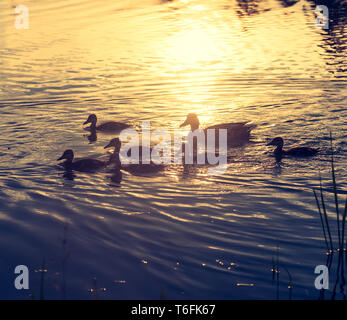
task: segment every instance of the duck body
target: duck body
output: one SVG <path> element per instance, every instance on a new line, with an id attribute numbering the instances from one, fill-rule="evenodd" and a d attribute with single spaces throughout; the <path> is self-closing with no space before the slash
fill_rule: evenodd
<path id="1" fill-rule="evenodd" d="M 284 155 L 295 156 L 313 156 L 317 154 L 318 153 L 318 149 L 313 148 L 309 147 L 293 147 L 293 148 L 282 150 L 282 152 Z"/>
<path id="2" fill-rule="evenodd" d="M 114 150 L 109 159 L 107 163 L 110 164 L 114 164 L 117 166 L 121 167 L 121 163 L 120 160 L 119 155 L 121 144 L 119 138 L 113 138 L 109 143 L 109 144 L 104 147 L 105 149 L 109 148 L 114 147 Z M 149 160 L 152 153 L 153 149 L 149 147 L 141 146 L 133 146 L 127 150 L 127 157 L 130 158 L 135 150 L 133 150 L 137 148 L 140 165 L 144 165 L 146 164 L 142 162 L 149 156 Z M 142 158 L 147 157 L 144 159 Z"/>
<path id="3" fill-rule="evenodd" d="M 105 146 L 104 149 L 114 147 L 114 151 L 113 152 L 110 156 L 108 162 L 107 160 L 107 165 L 111 165 L 112 164 L 116 170 L 120 170 L 122 167 L 119 155 L 121 144 L 119 138 L 114 138 L 113 140 L 112 138 L 108 145 Z"/>
<path id="4" fill-rule="evenodd" d="M 227 130 L 227 146 L 236 146 L 241 145 L 249 141 L 252 128 L 255 128 L 255 125 L 249 124 L 246 122 L 240 122 L 236 123 L 227 123 L 219 124 L 207 127 L 203 130 L 207 138 L 207 130 L 215 130 L 215 140 L 219 140 L 219 129 L 223 129 Z M 187 115 L 186 121 L 179 126 L 182 127 L 187 125 L 190 125 L 192 132 L 198 129 L 200 124 L 197 115 L 193 113 Z"/>
<path id="5" fill-rule="evenodd" d="M 81 159 L 73 161 L 74 159 L 74 154 L 72 150 L 69 149 L 65 151 L 61 157 L 56 160 L 59 161 L 65 159 L 66 159 L 61 165 L 67 170 L 73 170 L 83 172 L 94 172 L 101 169 L 102 168 L 106 165 L 106 162 L 100 160 L 87 158 L 85 159 Z"/>
<path id="6" fill-rule="evenodd" d="M 143 176 L 152 174 L 160 171 L 164 169 L 165 167 L 164 165 L 160 164 L 159 165 L 152 163 L 148 164 L 133 164 L 123 165 L 122 168 L 126 171 L 127 171 L 134 175 L 138 175 Z"/>
<path id="7" fill-rule="evenodd" d="M 127 153 L 127 157 L 131 157 L 132 153 L 136 153 L 135 152 L 137 148 L 140 163 L 142 163 L 142 161 L 146 159 L 150 160 L 150 157 L 152 153 L 153 149 L 149 147 L 140 145 L 141 146 L 133 146 L 133 147 L 128 149 Z"/>
<path id="8" fill-rule="evenodd" d="M 114 150 L 109 159 L 107 163 L 109 166 L 110 164 L 114 165 L 114 171 L 124 170 L 129 172 L 134 175 L 144 175 L 154 173 L 161 170 L 166 166 L 159 164 L 159 165 L 152 162 L 148 163 L 142 163 L 142 154 L 143 150 L 140 145 L 140 153 L 141 157 L 140 159 L 140 163 L 136 164 L 123 164 L 121 163 L 119 154 L 121 145 L 119 138 L 113 138 L 110 142 L 104 149 L 114 147 Z M 130 156 L 129 151 L 128 149 L 127 155 Z"/>
<path id="9" fill-rule="evenodd" d="M 84 125 L 90 123 L 91 123 L 89 130 L 93 132 L 97 131 L 106 132 L 118 132 L 130 127 L 130 125 L 125 123 L 111 121 L 102 123 L 103 124 L 97 125 L 96 126 L 97 121 L 97 118 L 95 114 L 91 114 L 88 118 L 84 123 Z"/>
<path id="10" fill-rule="evenodd" d="M 249 141 L 251 133 L 251 130 L 256 126 L 247 124 L 247 122 L 243 122 L 239 123 L 228 123 L 211 126 L 203 130 L 206 131 L 210 129 L 215 129 L 216 131 L 216 139 L 219 139 L 219 134 L 218 130 L 221 129 L 226 129 L 227 133 L 228 145 L 231 146 L 235 145 L 236 146 L 244 143 Z"/>
<path id="11" fill-rule="evenodd" d="M 165 165 L 161 164 L 157 164 L 152 161 L 150 157 L 153 149 L 148 147 L 140 146 L 139 147 L 139 163 L 135 163 L 125 164 L 122 165 L 122 168 L 127 171 L 134 175 L 146 175 L 160 171 L 164 169 Z M 130 157 L 132 151 L 128 149 L 127 156 Z M 143 162 L 146 160 L 146 163 Z"/>
<path id="12" fill-rule="evenodd" d="M 271 142 L 267 144 L 270 145 L 276 146 L 276 148 L 274 151 L 274 155 L 278 157 L 285 156 L 285 155 L 299 157 L 308 157 L 316 155 L 319 151 L 319 148 L 305 147 L 300 146 L 287 149 L 283 149 L 284 142 L 283 138 L 279 137 L 275 137 Z"/>

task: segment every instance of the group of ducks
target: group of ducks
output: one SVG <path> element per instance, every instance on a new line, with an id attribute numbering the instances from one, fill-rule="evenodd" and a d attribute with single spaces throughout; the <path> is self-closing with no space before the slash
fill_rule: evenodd
<path id="1" fill-rule="evenodd" d="M 122 165 L 119 157 L 119 153 L 121 148 L 121 141 L 117 138 L 113 138 L 105 148 L 114 148 L 113 152 L 107 161 L 89 158 L 75 160 L 73 150 L 69 149 L 64 151 L 63 155 L 56 160 L 65 160 L 61 165 L 68 171 L 94 172 L 99 170 L 112 164 L 114 171 L 121 175 L 120 170 L 123 169 L 132 172 L 148 172 L 157 171 L 163 168 L 163 165 L 158 165 L 153 163 L 145 164 L 134 164 Z M 227 139 L 229 147 L 238 146 L 243 144 L 249 140 L 251 131 L 255 126 L 246 122 L 240 122 L 238 123 L 225 123 L 212 126 L 205 128 L 204 131 L 211 129 L 216 129 L 216 141 L 218 138 L 218 129 L 227 129 Z M 275 146 L 274 155 L 278 160 L 287 155 L 290 156 L 302 157 L 313 156 L 317 154 L 320 149 L 309 147 L 293 147 L 289 149 L 283 149 L 284 141 L 282 137 L 276 137 L 266 145 Z M 95 135 L 96 131 L 117 133 L 131 126 L 129 124 L 111 121 L 97 125 L 97 116 L 92 113 L 84 123 L 84 125 L 91 123 L 88 129 Z M 190 113 L 180 127 L 190 125 L 191 131 L 199 129 L 199 120 L 196 114 Z"/>

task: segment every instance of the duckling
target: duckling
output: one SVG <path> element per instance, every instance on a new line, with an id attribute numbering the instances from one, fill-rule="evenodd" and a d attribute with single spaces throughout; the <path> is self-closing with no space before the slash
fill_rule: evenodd
<path id="1" fill-rule="evenodd" d="M 103 123 L 97 126 L 96 124 L 97 122 L 97 117 L 95 114 L 91 114 L 88 118 L 83 124 L 85 125 L 86 124 L 91 123 L 90 127 L 90 131 L 95 132 L 95 131 L 112 132 L 118 132 L 122 130 L 130 127 L 130 125 L 128 124 L 117 122 L 111 121 Z"/>
<path id="2" fill-rule="evenodd" d="M 114 147 L 114 151 L 111 155 L 108 161 L 107 160 L 107 165 L 114 164 L 116 169 L 121 169 L 121 164 L 119 156 L 120 149 L 121 147 L 121 143 L 119 139 L 120 138 L 114 138 L 103 148 L 105 149 L 109 148 Z"/>
<path id="3" fill-rule="evenodd" d="M 141 158 L 140 163 L 136 164 L 130 164 L 122 165 L 120 159 L 119 154 L 121 146 L 121 142 L 119 138 L 115 138 L 108 142 L 110 143 L 103 148 L 107 149 L 106 148 L 114 147 L 114 151 L 112 155 L 110 157 L 107 163 L 107 165 L 114 164 L 116 170 L 124 169 L 134 175 L 144 175 L 160 171 L 161 170 L 165 167 L 164 165 L 151 163 L 147 164 L 142 163 L 142 159 Z"/>
<path id="4" fill-rule="evenodd" d="M 60 164 L 65 167 L 66 170 L 74 170 L 84 172 L 94 172 L 102 168 L 106 165 L 106 162 L 100 160 L 87 158 L 73 161 L 74 157 L 74 152 L 70 149 L 64 151 L 63 155 L 59 158 L 56 160 L 59 161 L 65 159 L 67 160 Z"/>
<path id="5" fill-rule="evenodd" d="M 109 143 L 109 144 L 104 147 L 104 149 L 111 148 L 109 147 L 114 147 L 114 151 L 111 155 L 109 159 L 106 163 L 107 166 L 111 164 L 115 164 L 111 172 L 112 176 L 110 177 L 111 181 L 117 184 L 120 184 L 122 180 L 122 175 L 121 168 L 122 168 L 120 160 L 119 155 L 121 144 L 119 138 L 113 138 Z"/>
<path id="6" fill-rule="evenodd" d="M 315 155 L 319 152 L 319 148 L 305 147 L 297 146 L 299 147 L 294 147 L 285 150 L 283 149 L 284 141 L 282 137 L 277 137 L 267 144 L 268 146 L 272 145 L 277 147 L 274 151 L 274 155 L 278 157 L 281 156 L 286 155 L 300 157 L 314 156 Z"/>
<path id="7" fill-rule="evenodd" d="M 114 151 L 109 160 L 108 163 L 114 163 L 114 160 L 117 159 L 112 157 L 116 155 L 116 154 L 120 152 L 121 143 L 118 137 L 113 139 L 112 138 L 108 145 L 104 147 L 105 149 L 109 148 L 114 147 Z M 146 157 L 151 155 L 153 149 L 149 147 L 141 146 L 134 146 L 134 148 L 138 148 L 139 158 L 140 163 L 142 163 L 143 159 L 144 158 L 146 154 Z M 130 157 L 132 152 L 132 148 L 127 151 L 127 157 Z"/>
<path id="8" fill-rule="evenodd" d="M 209 129 L 216 129 L 216 141 L 219 137 L 218 132 L 219 129 L 227 129 L 227 136 L 228 142 L 227 140 L 229 146 L 237 146 L 246 142 L 249 140 L 251 130 L 257 126 L 251 124 L 247 124 L 247 122 L 241 122 L 237 123 L 226 123 L 210 126 L 204 129 L 205 133 Z M 180 128 L 185 126 L 190 125 L 192 131 L 199 129 L 200 123 L 198 117 L 195 113 L 191 113 L 187 115 L 186 119 L 180 126 Z"/>

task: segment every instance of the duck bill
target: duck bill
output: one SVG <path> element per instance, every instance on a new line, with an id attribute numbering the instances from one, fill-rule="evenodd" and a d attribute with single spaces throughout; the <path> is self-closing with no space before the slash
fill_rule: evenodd
<path id="1" fill-rule="evenodd" d="M 89 121 L 87 120 L 82 124 L 85 125 L 89 123 Z"/>
<path id="2" fill-rule="evenodd" d="M 64 155 L 61 156 L 61 157 L 56 160 L 59 161 L 65 159 Z"/>
<path id="3" fill-rule="evenodd" d="M 185 122 L 180 125 L 180 129 L 181 128 L 188 125 L 187 119 Z"/>
<path id="4" fill-rule="evenodd" d="M 268 143 L 267 142 L 267 146 L 271 146 L 274 145 L 273 141 L 272 141 Z"/>
<path id="5" fill-rule="evenodd" d="M 106 149 L 112 147 L 112 144 L 110 143 L 103 148 Z"/>

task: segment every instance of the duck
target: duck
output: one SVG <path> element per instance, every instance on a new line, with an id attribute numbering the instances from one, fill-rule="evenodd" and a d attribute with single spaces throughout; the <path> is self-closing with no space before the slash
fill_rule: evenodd
<path id="1" fill-rule="evenodd" d="M 105 146 L 104 149 L 114 147 L 114 152 L 110 155 L 109 159 L 106 163 L 106 167 L 107 166 L 111 164 L 115 165 L 111 171 L 112 175 L 110 178 L 111 181 L 117 184 L 120 184 L 122 180 L 122 175 L 121 168 L 122 168 L 120 160 L 119 155 L 121 144 L 119 139 L 118 138 L 114 138 L 113 140 L 112 138 L 108 145 Z"/>
<path id="2" fill-rule="evenodd" d="M 91 124 L 89 129 L 93 132 L 97 131 L 108 132 L 118 132 L 130 127 L 130 125 L 125 123 L 111 121 L 103 123 L 97 126 L 96 124 L 97 122 L 97 116 L 94 114 L 90 114 L 87 119 L 83 124 L 84 125 L 88 124 L 89 123 Z"/>
<path id="3" fill-rule="evenodd" d="M 133 164 L 123 164 L 121 163 L 119 155 L 121 147 L 121 142 L 119 138 L 114 138 L 104 147 L 105 149 L 113 147 L 115 149 L 107 162 L 107 166 L 113 164 L 115 171 L 122 169 L 129 172 L 134 175 L 143 175 L 152 173 L 157 172 L 161 170 L 165 167 L 163 164 L 156 164 L 152 162 L 148 163 L 143 163 L 141 158 L 140 163 L 136 164 L 132 163 Z M 143 147 L 140 146 L 141 151 Z M 128 154 L 129 155 L 129 149 Z"/>
<path id="4" fill-rule="evenodd" d="M 148 147 L 144 146 L 136 146 L 134 145 L 133 147 L 128 149 L 127 152 L 127 157 L 131 157 L 134 148 L 138 149 L 139 160 L 142 164 L 143 157 L 152 155 L 153 148 Z M 104 147 L 105 149 L 109 148 L 114 147 L 114 149 L 113 153 L 110 157 L 108 163 L 114 163 L 114 161 L 117 158 L 113 158 L 116 154 L 120 152 L 121 144 L 120 139 L 118 138 L 114 138 L 110 140 L 109 144 Z"/>
<path id="5" fill-rule="evenodd" d="M 227 137 L 228 141 L 227 142 L 228 146 L 236 146 L 241 145 L 250 140 L 250 136 L 251 130 L 257 126 L 246 122 L 239 122 L 237 123 L 226 123 L 210 126 L 204 129 L 205 132 L 210 129 L 216 129 L 216 141 L 219 137 L 218 132 L 219 129 L 227 129 Z M 186 118 L 186 120 L 180 125 L 180 129 L 185 126 L 190 125 L 192 132 L 198 129 L 200 124 L 198 117 L 195 113 L 189 113 Z"/>
<path id="6" fill-rule="evenodd" d="M 94 172 L 104 167 L 107 163 L 104 161 L 98 160 L 96 159 L 86 158 L 73 161 L 74 159 L 74 154 L 73 150 L 69 149 L 64 151 L 63 155 L 59 158 L 56 160 L 59 161 L 65 159 L 67 160 L 60 164 L 67 170 L 72 170 L 84 172 Z"/>
<path id="7" fill-rule="evenodd" d="M 121 147 L 121 143 L 119 138 L 114 138 L 110 140 L 110 142 L 103 148 L 106 149 L 113 147 L 114 149 L 113 153 L 110 156 L 108 162 L 107 160 L 107 165 L 114 164 L 114 167 L 117 169 L 121 169 L 121 162 L 119 156 L 120 149 Z"/>
<path id="8" fill-rule="evenodd" d="M 299 147 L 294 147 L 287 149 L 283 149 L 284 141 L 285 140 L 281 137 L 275 137 L 272 141 L 267 144 L 269 146 L 276 146 L 276 148 L 274 151 L 274 155 L 278 157 L 284 156 L 284 155 L 300 157 L 307 157 L 316 155 L 319 151 L 319 148 L 307 147 L 297 146 Z"/>

